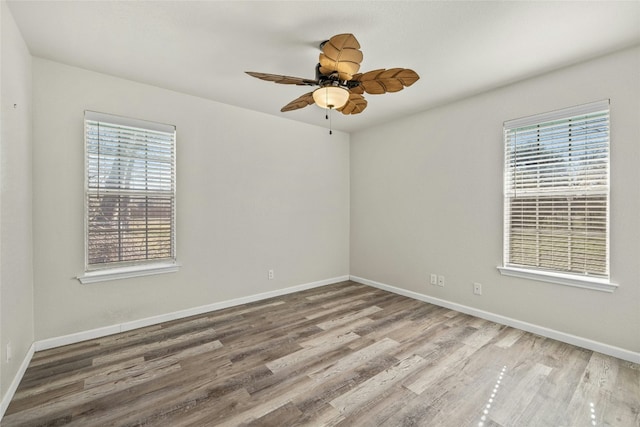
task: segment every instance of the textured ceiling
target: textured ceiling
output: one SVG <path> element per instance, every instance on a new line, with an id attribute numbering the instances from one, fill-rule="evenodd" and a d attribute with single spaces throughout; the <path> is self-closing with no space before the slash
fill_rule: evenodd
<path id="1" fill-rule="evenodd" d="M 313 78 L 321 41 L 339 33 L 352 32 L 361 44 L 364 57 L 360 71 L 397 67 L 413 68 L 422 78 L 411 87 L 397 93 L 381 95 L 366 95 L 369 105 L 362 114 L 354 116 L 333 115 L 333 128 L 349 132 L 410 114 L 640 43 L 640 1 L 541 2 L 346 1 L 253 1 L 7 1 L 32 55 L 245 108 L 325 127 L 324 111 L 313 105 L 293 112 L 281 113 L 279 108 L 308 91 L 308 87 L 278 85 L 246 76 L 244 70 Z"/>

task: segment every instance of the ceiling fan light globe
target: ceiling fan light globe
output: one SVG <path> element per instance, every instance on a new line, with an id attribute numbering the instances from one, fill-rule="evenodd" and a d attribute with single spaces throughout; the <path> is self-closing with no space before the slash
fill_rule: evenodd
<path id="1" fill-rule="evenodd" d="M 313 99 L 318 106 L 325 109 L 335 109 L 342 108 L 346 104 L 349 99 L 350 93 L 347 89 L 336 86 L 327 86 L 316 89 L 313 93 Z"/>

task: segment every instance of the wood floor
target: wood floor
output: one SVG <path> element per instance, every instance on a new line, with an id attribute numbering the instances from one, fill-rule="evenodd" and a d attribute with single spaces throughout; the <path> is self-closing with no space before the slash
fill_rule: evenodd
<path id="1" fill-rule="evenodd" d="M 352 282 L 345 282 L 50 350 L 36 353 L 0 425 L 5 426 L 238 426 L 291 426 L 295 425 L 390 426 L 640 426 L 640 366 L 580 348 Z"/>

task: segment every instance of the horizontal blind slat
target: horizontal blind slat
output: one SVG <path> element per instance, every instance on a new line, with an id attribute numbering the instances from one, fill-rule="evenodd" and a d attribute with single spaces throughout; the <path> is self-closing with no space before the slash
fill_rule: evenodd
<path id="1" fill-rule="evenodd" d="M 87 179 L 87 264 L 94 267 L 119 266 L 134 262 L 175 259 L 175 127 L 171 126 L 108 115 L 103 113 L 85 112 L 86 171 Z"/>
<path id="2" fill-rule="evenodd" d="M 506 122 L 504 131 L 505 151 L 504 189 L 505 199 L 505 265 L 589 275 L 608 276 L 609 124 L 608 103 L 600 102 L 562 111 Z M 563 116 L 567 112 L 580 113 L 576 115 Z"/>

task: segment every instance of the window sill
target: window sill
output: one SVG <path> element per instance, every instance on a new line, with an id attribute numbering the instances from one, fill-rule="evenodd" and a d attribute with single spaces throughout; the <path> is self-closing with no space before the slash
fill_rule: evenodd
<path id="1" fill-rule="evenodd" d="M 77 279 L 83 284 L 88 284 L 106 281 L 130 278 L 143 276 L 177 272 L 180 266 L 175 263 L 156 263 L 158 264 L 140 265 L 127 267 L 115 268 L 85 272 L 83 275 L 77 276 Z"/>
<path id="2" fill-rule="evenodd" d="M 610 282 L 606 279 L 601 279 L 589 277 L 584 277 L 559 273 L 545 272 L 513 267 L 497 267 L 502 275 L 529 279 L 588 289 L 613 293 L 619 286 Z"/>

